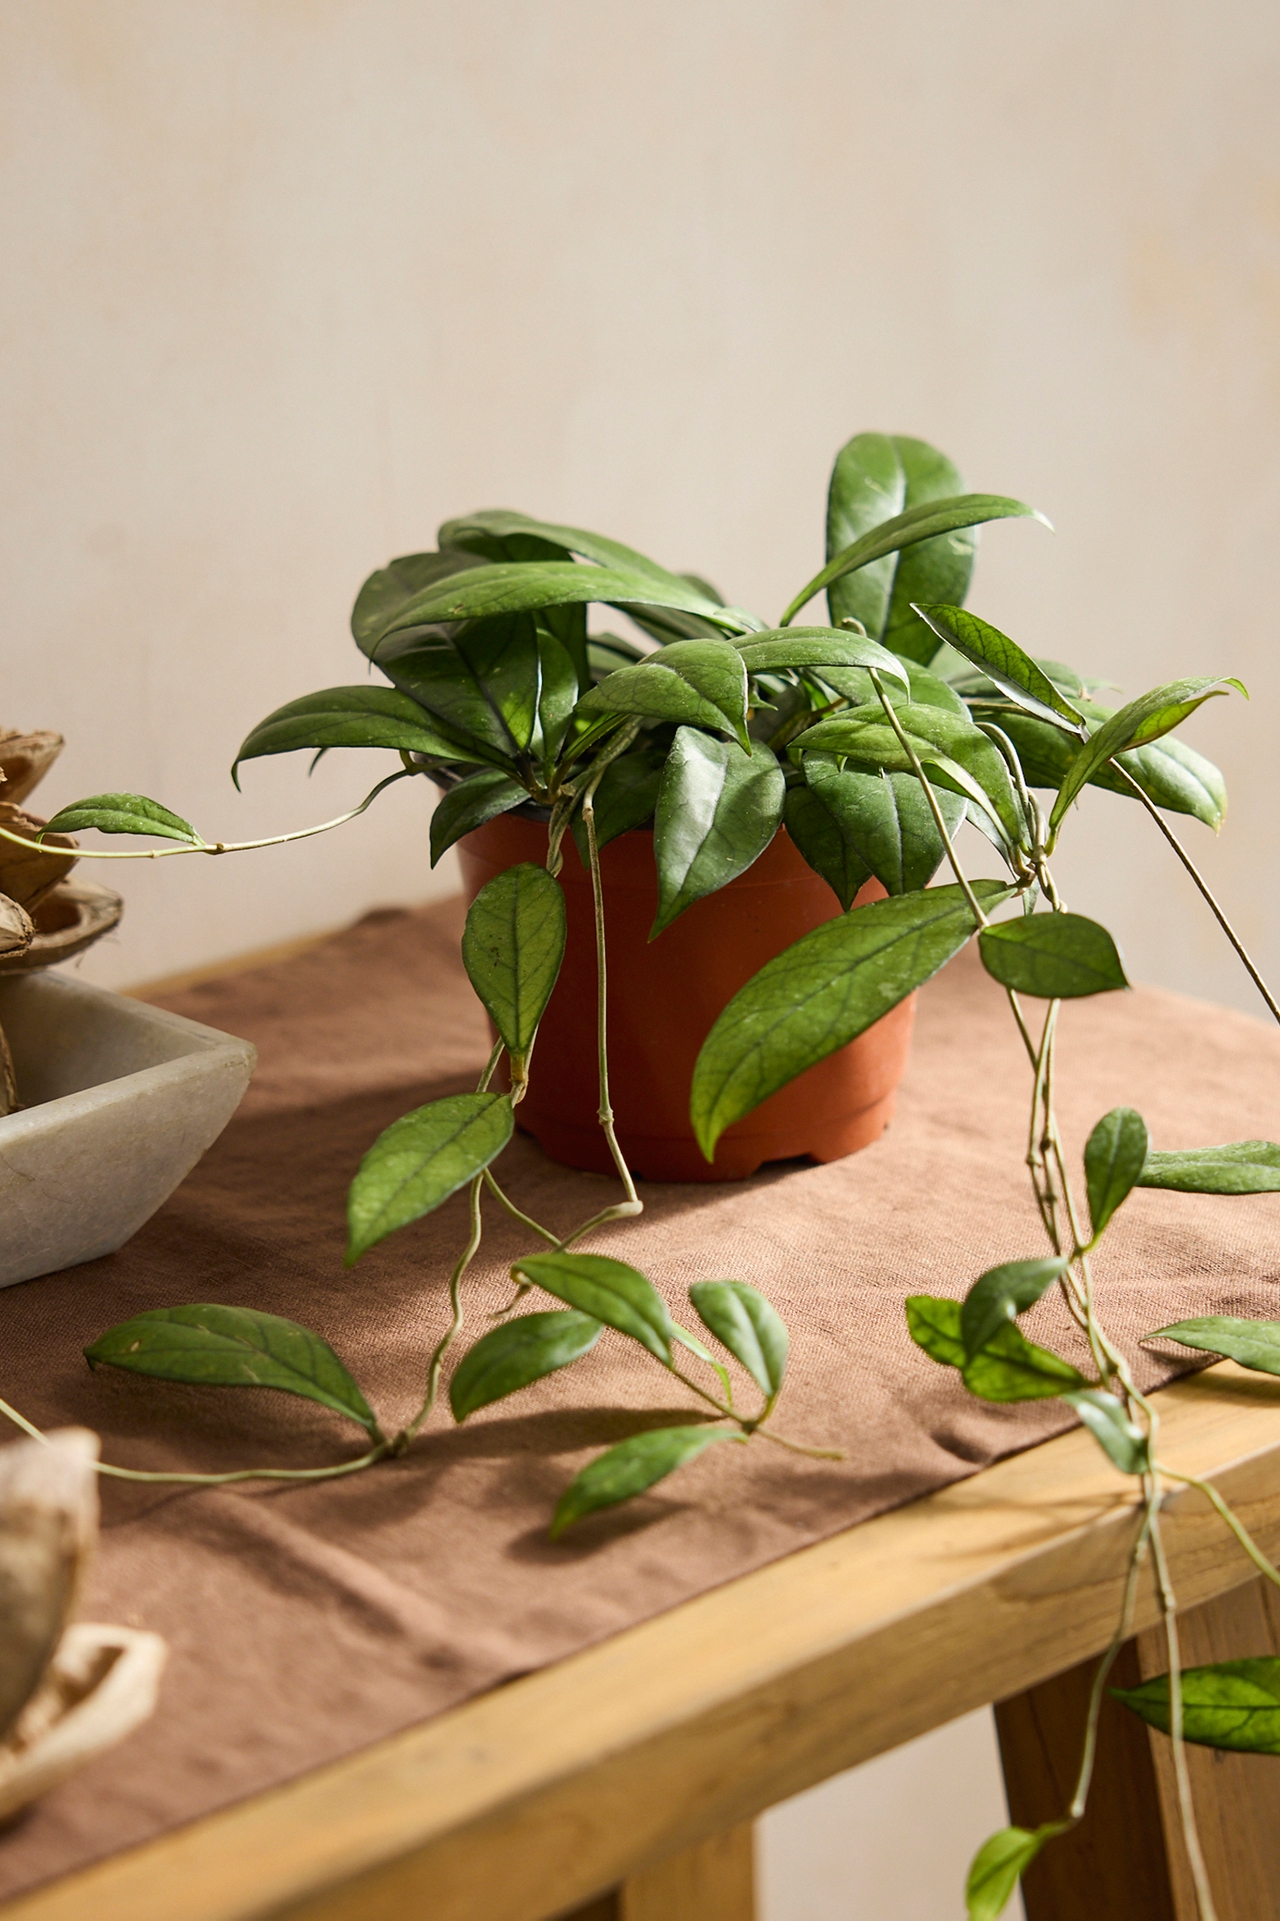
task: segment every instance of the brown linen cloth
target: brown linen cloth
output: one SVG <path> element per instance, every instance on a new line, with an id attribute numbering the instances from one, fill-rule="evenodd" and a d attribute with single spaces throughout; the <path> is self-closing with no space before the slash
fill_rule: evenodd
<path id="1" fill-rule="evenodd" d="M 443 1410 L 409 1457 L 343 1481 L 202 1491 L 105 1483 L 103 1540 L 88 1615 L 159 1630 L 174 1652 L 155 1719 L 0 1837 L 0 1895 L 8 1895 L 347 1753 L 835 1531 L 953 1481 L 1068 1424 L 1061 1403 L 1002 1408 L 975 1401 L 908 1341 L 901 1300 L 915 1290 L 959 1294 L 987 1264 L 1044 1251 L 1022 1167 L 1030 1079 L 1001 993 L 966 955 L 923 992 L 913 1057 L 894 1126 L 880 1143 L 838 1164 L 774 1168 L 739 1186 L 647 1187 L 645 1217 L 594 1242 L 650 1272 L 677 1311 L 694 1279 L 745 1278 L 774 1299 L 793 1331 L 791 1371 L 777 1424 L 795 1438 L 847 1448 L 845 1463 L 808 1461 L 767 1445 L 713 1450 L 638 1503 L 592 1519 L 553 1547 L 544 1532 L 556 1496 L 590 1453 L 646 1424 L 695 1417 L 694 1401 L 631 1344 L 607 1331 L 586 1360 L 455 1428 Z M 261 1067 L 239 1114 L 170 1204 L 118 1255 L 0 1293 L 0 1392 L 42 1425 L 82 1423 L 102 1433 L 106 1459 L 138 1467 L 216 1470 L 256 1464 L 310 1465 L 360 1451 L 359 1431 L 311 1404 L 276 1393 L 185 1388 L 84 1366 L 80 1348 L 107 1327 L 145 1308 L 215 1299 L 301 1319 L 333 1341 L 390 1428 L 418 1405 L 426 1353 L 444 1325 L 446 1275 L 465 1234 L 462 1197 L 343 1270 L 343 1195 L 360 1155 L 380 1129 L 416 1104 L 473 1086 L 487 1034 L 458 962 L 459 904 L 374 915 L 304 957 L 168 997 L 170 1007 L 256 1041 Z M 1128 1102 L 1145 1113 L 1155 1146 L 1173 1148 L 1278 1132 L 1280 1039 L 1259 1021 L 1145 989 L 1064 1008 L 1060 1108 L 1073 1153 L 1105 1109 Z M 1102 1310 L 1149 1384 L 1173 1370 L 1133 1344 L 1142 1331 L 1200 1311 L 1274 1315 L 1280 1274 L 1280 1196 L 1219 1200 L 1138 1192 L 1125 1207 L 1097 1269 Z M 553 1165 L 517 1138 L 501 1176 L 519 1203 L 560 1232 L 604 1203 L 612 1185 Z M 505 1269 L 529 1238 L 494 1206 L 468 1295 L 471 1334 L 510 1293 Z M 1052 1299 L 1030 1317 L 1034 1335 L 1077 1355 L 1079 1342 Z"/>

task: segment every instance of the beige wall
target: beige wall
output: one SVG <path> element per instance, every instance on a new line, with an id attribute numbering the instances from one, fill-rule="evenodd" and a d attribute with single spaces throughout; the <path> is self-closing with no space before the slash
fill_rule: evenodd
<path id="1" fill-rule="evenodd" d="M 955 453 L 971 482 L 1029 495 L 1056 520 L 1056 539 L 1027 524 L 990 530 L 972 603 L 1024 641 L 1125 682 L 1199 669 L 1243 672 L 1256 701 L 1219 703 L 1191 731 L 1227 764 L 1236 804 L 1223 841 L 1188 828 L 1253 942 L 1280 963 L 1269 791 L 1277 708 L 1269 566 L 1280 504 L 1280 161 L 1273 121 L 1280 15 L 1262 0 L 1196 4 L 789 0 L 430 4 L 430 0 L 47 0 L 0 8 L 0 311 L 3 315 L 4 719 L 61 728 L 72 742 L 49 799 L 120 785 L 150 791 L 224 838 L 327 817 L 365 786 L 364 757 L 333 760 L 307 788 L 301 762 L 251 768 L 238 800 L 224 770 L 246 726 L 289 695 L 359 675 L 344 616 L 362 575 L 394 552 L 430 543 L 443 514 L 499 502 L 606 528 L 774 613 L 817 558 L 828 460 L 847 431 L 874 425 L 929 435 Z M 119 943 L 86 964 L 97 979 L 135 979 L 332 923 L 370 903 L 428 891 L 421 792 L 400 790 L 363 824 L 305 849 L 126 870 L 130 909 Z M 1091 796 L 1078 840 L 1106 870 L 1068 859 L 1072 902 L 1108 917 L 1139 974 L 1248 1004 L 1246 991 L 1148 826 L 1117 800 Z"/>

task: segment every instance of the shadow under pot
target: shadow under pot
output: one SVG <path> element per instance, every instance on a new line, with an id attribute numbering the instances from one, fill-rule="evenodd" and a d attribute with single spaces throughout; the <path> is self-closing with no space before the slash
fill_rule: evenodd
<path id="1" fill-rule="evenodd" d="M 809 867 L 782 828 L 754 866 L 719 891 L 694 903 L 653 942 L 648 940 L 658 901 L 652 830 L 636 829 L 616 838 L 600 854 L 606 925 L 610 1089 L 619 1144 L 633 1173 L 652 1181 L 700 1182 L 744 1179 L 766 1162 L 804 1157 L 821 1162 L 836 1160 L 874 1142 L 888 1125 L 908 1055 L 915 996 L 906 999 L 861 1036 L 805 1072 L 723 1133 L 710 1165 L 696 1142 L 688 1113 L 694 1062 L 710 1029 L 729 1001 L 768 961 L 841 911 L 831 888 Z M 595 943 L 590 875 L 568 835 L 560 878 L 567 904 L 567 945 L 561 973 L 541 1024 L 526 1097 L 516 1110 L 517 1122 L 557 1163 L 606 1174 L 614 1171 L 598 1121 Z M 480 827 L 457 843 L 469 902 L 496 874 L 520 862 L 546 863 L 546 824 L 510 813 Z M 883 887 L 871 880 L 852 909 L 883 897 Z"/>

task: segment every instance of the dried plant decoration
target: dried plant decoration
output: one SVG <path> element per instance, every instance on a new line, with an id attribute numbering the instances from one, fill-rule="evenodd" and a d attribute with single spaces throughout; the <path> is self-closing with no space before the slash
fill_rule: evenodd
<path id="1" fill-rule="evenodd" d="M 97 1437 L 84 1429 L 67 1429 L 40 1440 L 22 1440 L 0 1451 L 0 1821 L 5 1819 L 131 1731 L 152 1712 L 166 1649 L 155 1634 L 70 1621 L 83 1590 L 97 1532 Z"/>
<path id="2" fill-rule="evenodd" d="M 74 854 L 54 850 L 74 850 L 78 843 L 66 834 L 50 834 L 43 841 L 37 838 L 47 824 L 43 819 L 26 813 L 6 798 L 0 800 L 0 823 L 10 834 L 20 836 L 30 842 L 29 850 L 19 847 L 10 839 L 0 843 L 0 890 L 31 912 L 66 878 L 75 863 Z"/>
<path id="3" fill-rule="evenodd" d="M 0 729 L 0 773 L 4 781 L 4 800 L 19 806 L 35 788 L 61 752 L 64 745 L 63 736 L 52 732 L 24 733 L 18 730 Z"/>

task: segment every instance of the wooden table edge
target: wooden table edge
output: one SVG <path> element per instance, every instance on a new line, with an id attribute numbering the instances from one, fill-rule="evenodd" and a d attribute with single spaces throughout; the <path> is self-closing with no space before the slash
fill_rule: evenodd
<path id="1" fill-rule="evenodd" d="M 541 1921 L 615 1885 L 638 1867 L 695 1844 L 811 1785 L 975 1707 L 1024 1689 L 1099 1651 L 1112 1636 L 1134 1520 L 1132 1485 L 1110 1468 L 1087 1433 L 1076 1429 L 944 1489 L 742 1576 L 549 1667 L 288 1783 L 1 1905 L 4 1921 L 336 1921 L 399 1921 L 411 1900 L 430 1921 Z M 1215 1480 L 1265 1548 L 1280 1544 L 1280 1399 L 1271 1383 L 1226 1363 L 1162 1392 L 1162 1455 L 1172 1466 Z M 1166 1525 L 1171 1566 L 1182 1604 L 1197 1605 L 1246 1581 L 1254 1570 L 1205 1501 L 1190 1489 L 1171 1497 Z M 1156 1619 L 1149 1583 L 1139 1599 L 1138 1627 Z"/>

